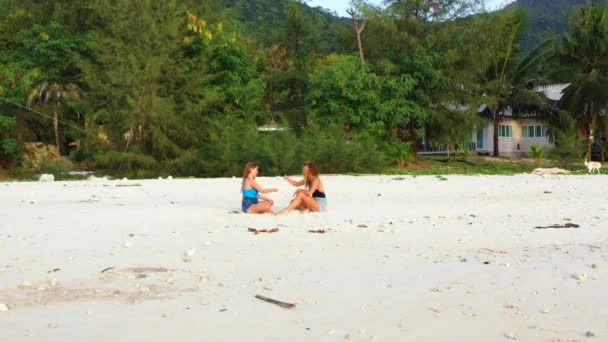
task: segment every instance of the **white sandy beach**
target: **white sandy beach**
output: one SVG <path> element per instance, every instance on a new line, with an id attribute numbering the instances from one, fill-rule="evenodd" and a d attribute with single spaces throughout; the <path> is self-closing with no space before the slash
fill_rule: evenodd
<path id="1" fill-rule="evenodd" d="M 448 176 L 445 182 L 435 177 L 356 176 L 324 176 L 329 212 L 318 214 L 290 214 L 278 217 L 230 213 L 240 210 L 239 178 L 173 180 L 0 183 L 0 341 L 336 341 L 341 340 L 372 341 L 608 341 L 608 176 L 548 176 L 522 175 L 514 176 Z M 274 195 L 276 210 L 285 207 L 294 189 L 279 177 L 258 179 L 264 187 L 278 186 L 282 191 Z M 254 298 L 257 294 L 297 305 L 289 310 Z M 253 235 L 247 228 L 280 228 L 277 233 Z M 539 229 L 535 226 L 578 224 L 579 228 Z M 308 232 L 320 229 L 327 230 L 322 234 Z"/>

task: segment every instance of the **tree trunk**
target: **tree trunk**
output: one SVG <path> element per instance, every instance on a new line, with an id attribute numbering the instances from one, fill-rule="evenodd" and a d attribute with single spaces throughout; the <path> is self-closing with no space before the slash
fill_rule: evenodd
<path id="1" fill-rule="evenodd" d="M 362 42 L 361 35 L 365 28 L 367 20 L 367 18 L 364 19 L 362 24 L 360 27 L 358 24 L 356 13 L 354 9 L 350 9 L 350 10 L 346 12 L 351 15 L 355 30 L 355 32 L 357 40 L 360 59 L 362 64 L 365 63 Z"/>
<path id="2" fill-rule="evenodd" d="M 593 102 L 590 102 L 588 105 L 587 111 L 588 125 L 587 129 L 588 137 L 587 155 L 590 161 L 592 160 L 592 148 L 594 136 L 592 135 L 594 134 L 593 129 Z"/>
<path id="3" fill-rule="evenodd" d="M 300 54 L 299 39 L 299 32 L 297 29 L 294 33 L 295 37 L 294 36 L 295 41 L 295 45 L 294 47 L 296 58 L 296 62 L 297 68 L 298 70 L 302 70 L 302 62 Z"/>
<path id="4" fill-rule="evenodd" d="M 592 150 L 593 140 L 593 133 L 594 135 L 593 129 L 593 125 L 592 121 L 589 121 L 588 127 L 587 132 L 588 130 L 588 138 L 587 155 L 589 159 L 590 161 L 591 159 Z"/>
<path id="5" fill-rule="evenodd" d="M 499 108 L 497 107 L 493 114 L 493 156 L 495 157 L 499 157 L 499 125 L 500 123 Z"/>
<path id="6" fill-rule="evenodd" d="M 54 132 L 55 140 L 55 144 L 57 148 L 59 155 L 61 155 L 61 151 L 59 141 L 59 114 L 57 110 L 54 110 L 53 116 Z"/>

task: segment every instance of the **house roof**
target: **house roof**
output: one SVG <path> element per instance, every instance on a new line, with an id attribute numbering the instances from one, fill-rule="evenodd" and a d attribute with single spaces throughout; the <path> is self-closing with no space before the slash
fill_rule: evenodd
<path id="1" fill-rule="evenodd" d="M 563 91 L 571 84 L 569 83 L 565 83 L 563 84 L 555 84 L 543 86 L 540 86 L 536 88 L 537 91 L 542 92 L 551 100 L 555 101 L 559 101 L 562 97 L 563 95 Z"/>
<path id="2" fill-rule="evenodd" d="M 282 131 L 289 129 L 281 126 L 274 121 L 270 123 L 265 125 L 259 126 L 257 127 L 257 131 L 260 132 Z"/>
<path id="3" fill-rule="evenodd" d="M 544 93 L 547 98 L 553 101 L 558 101 L 563 97 L 563 92 L 571 83 L 564 83 L 562 84 L 554 84 L 543 86 L 539 86 L 535 88 L 536 91 Z M 478 113 L 482 113 L 490 109 L 486 103 L 482 103 L 478 108 Z M 512 108 L 508 107 L 502 115 L 509 116 L 513 116 Z"/>

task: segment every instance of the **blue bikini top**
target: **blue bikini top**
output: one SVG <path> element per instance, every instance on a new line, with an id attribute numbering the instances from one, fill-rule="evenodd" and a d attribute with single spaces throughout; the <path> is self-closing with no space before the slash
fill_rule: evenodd
<path id="1" fill-rule="evenodd" d="M 243 197 L 252 198 L 258 198 L 258 190 L 254 189 L 256 188 L 244 189 L 247 183 L 244 183 L 243 185 L 242 194 L 243 192 Z M 248 181 L 249 180 L 245 181 L 248 182 Z"/>

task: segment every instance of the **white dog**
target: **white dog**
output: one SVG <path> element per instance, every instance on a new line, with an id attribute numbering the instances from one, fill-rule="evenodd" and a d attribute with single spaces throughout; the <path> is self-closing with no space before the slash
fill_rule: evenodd
<path id="1" fill-rule="evenodd" d="M 599 175 L 601 167 L 602 166 L 601 163 L 592 161 L 588 162 L 587 163 L 587 159 L 585 159 L 584 164 L 587 168 L 588 169 L 588 173 L 590 174 L 594 171 L 592 170 L 596 170 Z"/>

